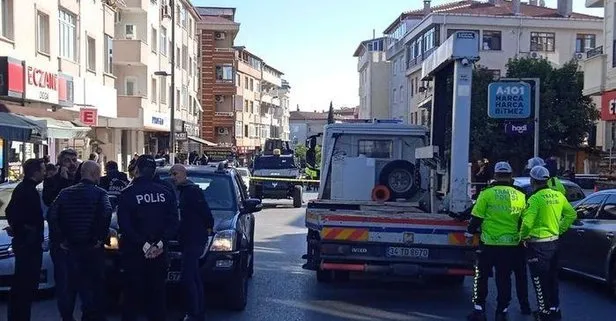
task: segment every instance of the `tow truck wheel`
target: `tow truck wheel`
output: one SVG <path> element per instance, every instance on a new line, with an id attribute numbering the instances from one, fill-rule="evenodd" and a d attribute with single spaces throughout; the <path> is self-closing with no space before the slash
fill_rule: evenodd
<path id="1" fill-rule="evenodd" d="M 319 267 L 316 271 L 316 273 L 317 281 L 320 283 L 330 283 L 333 279 L 333 271 L 329 270 L 323 270 L 320 268 Z"/>
<path id="2" fill-rule="evenodd" d="M 293 198 L 293 204 L 294 208 L 301 208 L 302 206 L 302 196 L 303 196 L 302 186 L 297 185 L 295 186 L 294 187 L 292 196 Z"/>

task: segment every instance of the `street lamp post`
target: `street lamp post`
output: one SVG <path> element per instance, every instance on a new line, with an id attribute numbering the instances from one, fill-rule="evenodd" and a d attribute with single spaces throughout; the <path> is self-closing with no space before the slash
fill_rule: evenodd
<path id="1" fill-rule="evenodd" d="M 170 55 L 171 65 L 171 70 L 170 74 L 165 71 L 158 71 L 153 74 L 160 76 L 170 76 L 170 85 L 171 89 L 170 102 L 170 125 L 169 148 L 169 160 L 171 165 L 175 165 L 175 105 L 176 101 L 175 96 L 175 54 L 176 50 L 175 45 L 175 5 L 174 0 L 168 0 L 168 4 L 170 8 L 171 32 L 171 51 Z"/>

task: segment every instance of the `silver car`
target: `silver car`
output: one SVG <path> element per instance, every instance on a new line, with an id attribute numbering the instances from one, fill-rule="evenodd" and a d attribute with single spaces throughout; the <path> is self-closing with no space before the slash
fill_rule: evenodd
<path id="1" fill-rule="evenodd" d="M 10 200 L 13 191 L 18 183 L 8 183 L 4 184 L 0 184 L 0 292 L 6 292 L 10 289 L 14 271 L 15 262 L 11 244 L 11 239 L 4 230 L 8 225 L 5 214 L 5 210 Z M 48 232 L 47 223 L 45 223 L 43 250 L 43 257 L 39 283 L 39 290 L 45 290 L 52 289 L 55 285 L 54 276 L 54 268 L 49 251 Z M 46 208 L 41 199 L 41 205 L 43 209 L 43 213 L 46 213 Z M 37 187 L 41 196 L 42 184 Z"/>

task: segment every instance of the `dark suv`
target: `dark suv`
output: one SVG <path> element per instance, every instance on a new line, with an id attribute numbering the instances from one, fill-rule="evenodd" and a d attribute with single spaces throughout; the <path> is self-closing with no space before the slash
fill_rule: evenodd
<path id="1" fill-rule="evenodd" d="M 259 199 L 286 199 L 291 198 L 293 201 L 293 205 L 296 209 L 302 206 L 302 201 L 303 187 L 299 181 L 293 181 L 301 178 L 301 170 L 295 161 L 293 154 L 275 155 L 263 155 L 256 158 L 253 166 L 249 189 L 251 197 Z"/>
<path id="2" fill-rule="evenodd" d="M 209 245 L 200 260 L 201 271 L 205 283 L 212 284 L 217 288 L 224 290 L 227 297 L 225 301 L 232 310 L 243 310 L 247 302 L 248 279 L 254 274 L 254 233 L 255 221 L 253 213 L 260 211 L 263 208 L 259 199 L 250 199 L 247 194 L 240 175 L 232 168 L 228 168 L 225 162 L 220 162 L 218 167 L 204 166 L 187 166 L 188 179 L 199 186 L 203 190 L 204 194 L 215 220 L 214 233 L 210 240 Z M 181 254 L 179 242 L 170 240 L 168 250 L 170 262 L 167 280 L 168 284 L 178 284 L 180 280 L 181 262 Z M 162 180 L 170 180 L 169 167 L 158 167 L 156 172 Z"/>

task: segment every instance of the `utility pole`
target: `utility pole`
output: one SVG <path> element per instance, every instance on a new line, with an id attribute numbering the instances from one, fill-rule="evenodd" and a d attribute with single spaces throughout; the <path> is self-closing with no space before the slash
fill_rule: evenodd
<path id="1" fill-rule="evenodd" d="M 175 68 L 176 60 L 175 54 L 176 50 L 175 39 L 175 27 L 176 23 L 175 2 L 174 0 L 169 0 L 171 16 L 171 72 L 170 79 L 171 90 L 170 103 L 170 129 L 169 146 L 170 156 L 169 158 L 171 166 L 175 164 L 175 115 L 176 102 L 175 95 L 176 91 L 175 86 Z"/>

